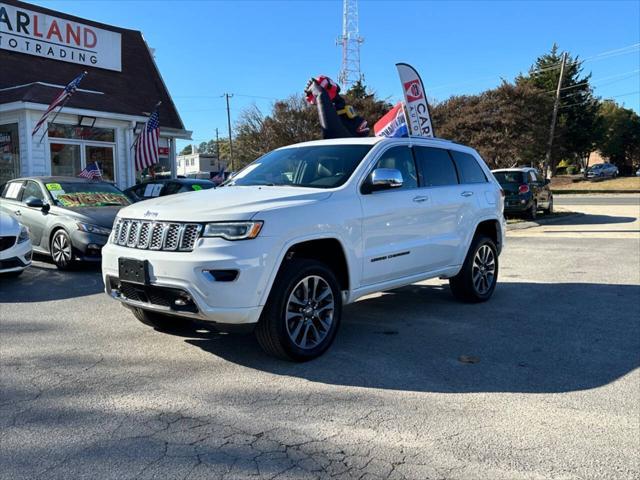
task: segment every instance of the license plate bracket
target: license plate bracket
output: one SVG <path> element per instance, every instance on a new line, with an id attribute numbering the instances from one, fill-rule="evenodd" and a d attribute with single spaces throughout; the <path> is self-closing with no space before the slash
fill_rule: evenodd
<path id="1" fill-rule="evenodd" d="M 119 278 L 120 280 L 143 285 L 149 285 L 149 264 L 148 260 L 142 260 L 127 258 L 118 258 Z"/>

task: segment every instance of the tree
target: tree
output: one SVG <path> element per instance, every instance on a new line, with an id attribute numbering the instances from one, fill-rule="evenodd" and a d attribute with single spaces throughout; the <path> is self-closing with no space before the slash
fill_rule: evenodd
<path id="1" fill-rule="evenodd" d="M 544 157 L 545 140 L 548 129 L 548 118 L 546 114 L 551 105 L 552 99 L 529 84 L 514 85 L 504 81 L 498 88 L 486 91 L 478 95 L 454 96 L 443 102 L 432 106 L 432 117 L 439 136 L 476 148 L 491 168 L 503 168 L 518 165 L 538 165 Z"/>
<path id="2" fill-rule="evenodd" d="M 630 173 L 629 168 L 640 163 L 640 117 L 632 110 L 620 106 L 612 100 L 604 100 L 599 107 L 598 114 L 601 124 L 601 134 L 598 140 L 597 147 L 603 155 L 612 163 L 616 164 L 622 173 Z"/>
<path id="3" fill-rule="evenodd" d="M 585 165 L 590 153 L 594 150 L 597 141 L 595 134 L 598 130 L 597 120 L 598 102 L 594 95 L 590 84 L 591 74 L 582 76 L 582 64 L 577 56 L 567 55 L 567 59 L 560 93 L 559 108 L 551 160 L 551 175 L 555 175 L 556 165 L 563 159 Z M 521 75 L 516 78 L 516 85 L 531 85 L 552 98 L 555 94 L 560 74 L 560 67 L 562 56 L 558 50 L 558 46 L 554 44 L 550 52 L 539 57 L 526 75 Z M 551 119 L 552 105 L 546 115 L 549 126 Z"/>
<path id="4" fill-rule="evenodd" d="M 188 155 L 192 154 L 192 145 L 188 144 L 190 145 L 186 145 L 180 152 L 179 155 Z"/>

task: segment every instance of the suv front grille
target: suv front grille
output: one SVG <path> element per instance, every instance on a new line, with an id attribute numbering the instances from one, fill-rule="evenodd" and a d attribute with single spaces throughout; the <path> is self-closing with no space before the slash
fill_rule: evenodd
<path id="1" fill-rule="evenodd" d="M 114 227 L 112 242 L 118 245 L 131 248 L 157 250 L 176 251 L 192 251 L 201 230 L 201 224 L 166 222 L 153 222 L 130 219 L 118 219 Z"/>

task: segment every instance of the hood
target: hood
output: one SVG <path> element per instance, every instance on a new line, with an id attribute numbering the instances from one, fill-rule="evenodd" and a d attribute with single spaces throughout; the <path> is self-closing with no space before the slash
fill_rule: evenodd
<path id="1" fill-rule="evenodd" d="M 249 220 L 260 211 L 296 206 L 317 202 L 329 198 L 332 193 L 316 189 L 297 187 L 275 186 L 232 186 L 165 196 L 136 203 L 121 210 L 120 217 L 153 220 L 197 222 L 243 220 Z"/>
<path id="2" fill-rule="evenodd" d="M 20 232 L 20 224 L 13 217 L 6 213 L 0 210 L 0 236 L 17 236 Z"/>
<path id="3" fill-rule="evenodd" d="M 76 219 L 82 222 L 99 226 L 111 229 L 118 212 L 123 207 L 117 206 L 104 206 L 100 207 L 67 207 L 63 208 L 59 207 L 52 208 L 52 213 L 55 213 Z"/>

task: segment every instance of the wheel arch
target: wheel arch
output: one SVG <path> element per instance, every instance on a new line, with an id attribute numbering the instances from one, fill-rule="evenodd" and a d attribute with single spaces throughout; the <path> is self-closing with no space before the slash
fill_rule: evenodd
<path id="1" fill-rule="evenodd" d="M 470 242 L 469 241 L 469 245 L 478 234 L 482 234 L 487 236 L 493 240 L 500 255 L 503 246 L 502 241 L 503 236 L 502 227 L 501 223 L 496 219 L 486 219 L 481 221 L 477 224 Z"/>
<path id="2" fill-rule="evenodd" d="M 353 278 L 346 253 L 346 250 L 343 244 L 337 236 L 323 236 L 321 237 L 308 237 L 296 239 L 289 242 L 282 249 L 268 282 L 268 287 L 263 294 L 263 304 L 270 293 L 276 278 L 286 261 L 292 258 L 304 258 L 317 260 L 325 264 L 333 271 L 340 286 L 341 291 L 346 291 L 350 290 L 350 286 Z"/>

